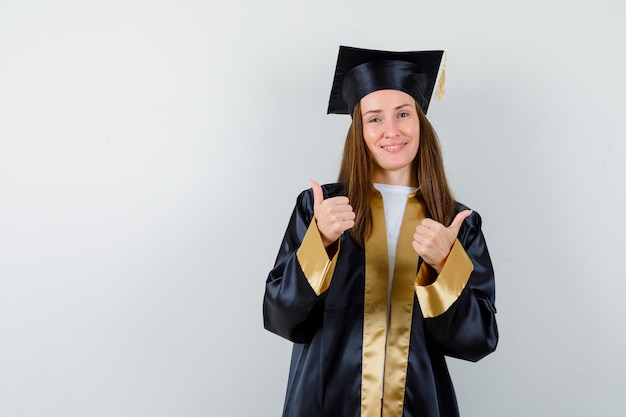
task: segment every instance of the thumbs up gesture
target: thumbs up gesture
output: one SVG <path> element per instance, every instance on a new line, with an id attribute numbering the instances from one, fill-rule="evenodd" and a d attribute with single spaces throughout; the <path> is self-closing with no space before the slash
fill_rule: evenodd
<path id="1" fill-rule="evenodd" d="M 446 227 L 442 224 L 432 219 L 425 219 L 416 227 L 416 231 L 413 238 L 412 246 L 420 257 L 428 264 L 435 269 L 439 275 L 451 250 L 452 246 L 458 235 L 459 230 L 463 222 L 472 212 L 471 210 L 465 210 L 458 213 L 450 225 Z"/>
<path id="2" fill-rule="evenodd" d="M 341 235 L 345 231 L 353 227 L 354 223 L 355 215 L 347 197 L 340 196 L 324 199 L 322 188 L 315 180 L 309 180 L 310 184 L 313 190 L 314 198 L 314 214 L 324 247 L 327 248 L 335 242 Z"/>

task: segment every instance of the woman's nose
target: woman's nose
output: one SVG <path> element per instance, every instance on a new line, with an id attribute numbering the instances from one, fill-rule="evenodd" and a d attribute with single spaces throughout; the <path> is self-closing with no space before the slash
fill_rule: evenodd
<path id="1" fill-rule="evenodd" d="M 397 123 L 393 120 L 389 120 L 385 125 L 385 129 L 384 134 L 385 138 L 392 138 L 397 136 L 398 134 L 398 130 Z"/>

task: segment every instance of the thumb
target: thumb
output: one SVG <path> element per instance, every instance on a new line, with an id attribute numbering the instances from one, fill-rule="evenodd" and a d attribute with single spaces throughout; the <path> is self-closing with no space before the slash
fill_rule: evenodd
<path id="1" fill-rule="evenodd" d="M 452 230 L 458 233 L 458 231 L 460 228 L 464 220 L 471 215 L 472 211 L 468 209 L 460 212 L 456 215 L 454 219 L 448 229 Z"/>
<path id="2" fill-rule="evenodd" d="M 324 201 L 323 191 L 320 185 L 315 181 L 311 179 L 310 178 L 309 182 L 312 188 L 314 196 L 314 208 L 318 206 Z"/>

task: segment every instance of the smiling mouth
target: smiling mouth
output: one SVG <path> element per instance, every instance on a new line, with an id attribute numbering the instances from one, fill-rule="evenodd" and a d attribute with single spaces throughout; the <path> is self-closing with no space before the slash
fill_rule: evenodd
<path id="1" fill-rule="evenodd" d="M 401 150 L 406 144 L 402 143 L 403 144 L 398 144 L 385 146 L 381 146 L 381 148 L 387 151 L 394 152 Z"/>

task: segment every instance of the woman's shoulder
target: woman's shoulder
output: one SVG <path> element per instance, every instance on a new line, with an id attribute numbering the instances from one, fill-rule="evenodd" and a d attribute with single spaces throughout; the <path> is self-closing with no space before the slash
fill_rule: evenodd
<path id="1" fill-rule="evenodd" d="M 338 196 L 343 196 L 347 195 L 343 183 L 330 183 L 321 185 L 324 195 L 324 199 L 330 198 Z M 311 210 L 313 209 L 314 196 L 312 188 L 308 188 L 301 191 L 297 198 L 296 205 L 304 209 Z"/>
<path id="2" fill-rule="evenodd" d="M 330 183 L 321 185 L 324 194 L 324 198 L 330 198 L 338 196 L 343 196 L 347 195 L 344 184 L 342 183 Z M 313 193 L 311 188 L 308 188 L 300 192 L 298 199 L 299 200 L 313 199 Z"/>
<path id="3" fill-rule="evenodd" d="M 458 201 L 455 201 L 454 204 L 455 209 L 455 213 L 457 213 L 466 210 L 471 209 L 470 207 L 463 203 Z"/>
<path id="4" fill-rule="evenodd" d="M 462 225 L 462 229 L 475 229 L 480 230 L 482 226 L 482 219 L 479 213 L 475 210 L 461 202 L 455 200 L 455 215 L 462 211 L 467 210 L 472 210 L 472 212 L 464 221 Z"/>
<path id="5" fill-rule="evenodd" d="M 347 194 L 345 189 L 345 185 L 342 183 L 328 183 L 330 184 L 326 184 L 322 185 L 322 189 L 324 190 L 324 194 L 325 198 L 327 198 L 339 196 L 344 196 Z"/>

